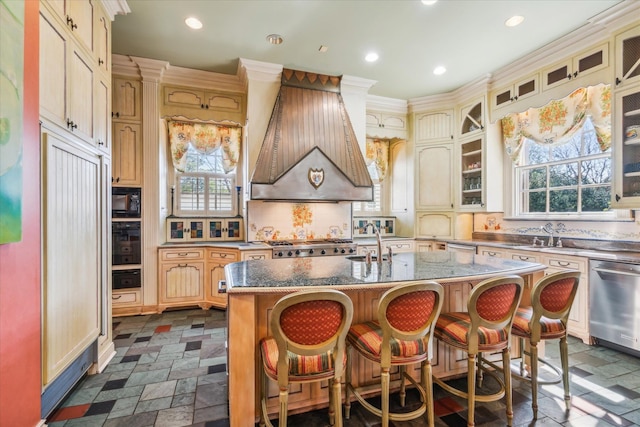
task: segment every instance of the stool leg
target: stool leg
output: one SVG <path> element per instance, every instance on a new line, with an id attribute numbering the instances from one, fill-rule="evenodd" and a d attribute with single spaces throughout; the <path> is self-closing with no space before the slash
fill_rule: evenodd
<path id="1" fill-rule="evenodd" d="M 287 423 L 288 403 L 288 387 L 280 388 L 279 395 L 279 420 L 278 425 L 281 427 L 286 427 Z"/>
<path id="2" fill-rule="evenodd" d="M 504 375 L 505 391 L 506 405 L 507 425 L 512 427 L 513 421 L 512 393 L 511 375 L 510 362 L 511 364 L 510 353 L 510 348 L 506 347 L 502 352 L 503 366 Z"/>
<path id="3" fill-rule="evenodd" d="M 406 398 L 406 393 L 405 376 L 404 378 L 405 370 L 405 366 L 403 365 L 399 367 L 400 379 L 401 383 L 400 384 L 400 393 L 399 391 L 400 404 L 403 408 L 405 406 Z"/>
<path id="4" fill-rule="evenodd" d="M 330 393 L 332 394 L 332 402 L 329 404 L 333 406 L 332 407 L 331 411 L 333 411 L 333 420 L 331 420 L 331 425 L 335 425 L 335 427 L 343 427 L 342 416 L 341 387 L 341 383 L 339 379 L 335 380 L 334 378 Z"/>
<path id="5" fill-rule="evenodd" d="M 532 342 L 530 343 L 531 365 L 531 376 L 532 398 L 532 404 L 533 416 L 534 420 L 537 419 L 538 406 L 537 402 L 538 392 L 538 352 L 537 343 Z"/>
<path id="6" fill-rule="evenodd" d="M 467 389 L 468 399 L 468 419 L 467 423 L 468 427 L 472 427 L 476 424 L 474 423 L 475 409 L 475 388 L 476 384 L 475 363 L 476 354 L 468 354 L 468 364 L 467 383 L 468 391 Z"/>
<path id="7" fill-rule="evenodd" d="M 483 384 L 483 373 L 482 369 L 483 357 L 481 351 L 479 354 L 478 352 L 477 363 L 477 384 L 479 388 L 481 388 Z"/>
<path id="8" fill-rule="evenodd" d="M 260 393 L 261 399 L 260 412 L 260 416 L 259 427 L 265 427 L 265 420 L 267 416 L 263 410 L 264 405 L 265 406 L 267 391 L 268 384 L 268 380 L 267 376 L 263 369 L 260 376 L 261 380 L 261 388 Z"/>
<path id="9" fill-rule="evenodd" d="M 564 398 L 567 411 L 569 411 L 571 406 L 569 375 L 568 345 L 566 335 L 560 339 L 560 349 L 561 363 L 563 375 L 564 394 Z"/>
<path id="10" fill-rule="evenodd" d="M 389 367 L 385 367 L 381 369 L 381 400 L 382 422 L 382 427 L 388 427 L 389 423 L 389 400 L 390 376 Z"/>
<path id="11" fill-rule="evenodd" d="M 428 420 L 428 427 L 434 427 L 434 404 L 433 389 L 432 368 L 431 364 L 429 360 L 422 361 L 422 370 L 421 368 L 422 376 L 422 384 L 425 391 L 426 396 L 426 400 Z"/>
<path id="12" fill-rule="evenodd" d="M 350 390 L 351 382 L 351 373 L 352 375 L 351 368 L 352 360 L 351 349 L 347 347 L 346 354 L 347 359 L 346 363 L 345 384 L 345 418 L 350 420 L 351 396 L 351 388 Z"/>

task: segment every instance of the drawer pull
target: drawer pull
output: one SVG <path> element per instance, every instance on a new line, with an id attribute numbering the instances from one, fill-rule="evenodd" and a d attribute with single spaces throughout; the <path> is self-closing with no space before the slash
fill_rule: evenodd
<path id="1" fill-rule="evenodd" d="M 183 257 L 188 255 L 188 253 L 179 253 L 176 255 Z"/>
<path id="2" fill-rule="evenodd" d="M 121 298 L 122 296 L 123 295 L 118 295 L 116 296 L 112 295 L 112 299 L 115 300 L 117 300 Z"/>
<path id="3" fill-rule="evenodd" d="M 498 254 L 495 252 L 489 251 L 486 253 L 490 256 L 495 256 Z"/>
<path id="4" fill-rule="evenodd" d="M 529 261 L 530 259 L 530 257 L 524 256 L 518 256 L 518 258 L 522 261 Z"/>
<path id="5" fill-rule="evenodd" d="M 225 253 L 221 253 L 219 254 L 221 258 L 226 258 L 227 256 L 227 254 Z"/>
<path id="6" fill-rule="evenodd" d="M 569 262 L 557 261 L 558 265 L 563 267 L 567 267 L 571 265 L 571 263 Z"/>

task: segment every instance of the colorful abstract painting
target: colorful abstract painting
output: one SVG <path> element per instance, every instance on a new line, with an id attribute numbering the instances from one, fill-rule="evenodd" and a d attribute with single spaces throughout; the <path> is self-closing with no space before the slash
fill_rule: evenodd
<path id="1" fill-rule="evenodd" d="M 0 0 L 0 244 L 20 241 L 22 237 L 22 180 L 23 92 L 24 9 L 24 2 L 13 0 Z"/>

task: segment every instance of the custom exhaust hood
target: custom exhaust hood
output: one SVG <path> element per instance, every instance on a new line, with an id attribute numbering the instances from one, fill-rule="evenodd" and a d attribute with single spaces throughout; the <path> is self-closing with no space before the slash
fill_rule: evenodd
<path id="1" fill-rule="evenodd" d="M 250 184 L 251 200 L 306 201 L 373 201 L 373 185 L 340 93 L 340 77 L 283 69 L 281 87 L 275 103 Z"/>

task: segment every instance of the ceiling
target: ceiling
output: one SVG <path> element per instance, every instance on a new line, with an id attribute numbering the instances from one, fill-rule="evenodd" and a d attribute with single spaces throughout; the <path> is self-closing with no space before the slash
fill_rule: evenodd
<path id="1" fill-rule="evenodd" d="M 168 61 L 171 65 L 234 75 L 237 71 L 239 58 L 278 64 L 288 68 L 331 75 L 347 75 L 377 81 L 368 94 L 392 98 L 407 99 L 452 91 L 478 78 L 495 71 L 588 23 L 590 18 L 617 4 L 620 0 L 442 0 L 429 7 L 416 0 L 375 1 L 353 0 L 274 1 L 268 0 L 165 0 L 161 1 L 127 0 L 132 13 L 116 16 L 112 32 L 113 53 Z M 204 25 L 201 30 L 193 30 L 184 25 L 184 18 L 196 16 Z M 526 18 L 520 26 L 509 28 L 503 24 L 512 15 L 521 15 Z M 281 35 L 285 41 L 279 45 L 268 44 L 266 36 L 273 33 Z M 364 56 L 371 51 L 376 51 L 380 59 L 374 63 L 364 62 Z M 448 71 L 443 75 L 437 76 L 432 73 L 437 65 L 445 66 Z M 318 52 L 321 45 L 328 47 L 327 53 Z"/>

